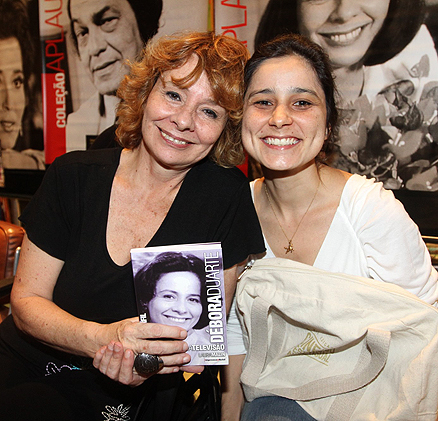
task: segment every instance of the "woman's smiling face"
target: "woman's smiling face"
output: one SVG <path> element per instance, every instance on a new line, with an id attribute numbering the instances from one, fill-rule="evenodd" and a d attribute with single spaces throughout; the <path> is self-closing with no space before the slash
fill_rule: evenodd
<path id="1" fill-rule="evenodd" d="M 24 75 L 21 50 L 19 42 L 16 38 L 8 38 L 0 40 L 0 135 L 1 149 L 13 148 L 19 135 L 26 103 L 24 84 Z"/>
<path id="2" fill-rule="evenodd" d="M 173 81 L 183 79 L 194 69 L 198 61 L 198 57 L 192 56 L 183 66 L 163 73 L 163 79 L 159 78 L 148 97 L 144 110 L 142 126 L 143 142 L 146 149 L 156 162 L 167 168 L 180 169 L 188 169 L 208 155 L 224 129 L 228 118 L 226 110 L 215 101 L 212 89 L 206 73 L 204 71 L 197 81 L 187 88 L 178 87 Z"/>
<path id="3" fill-rule="evenodd" d="M 200 280 L 197 275 L 192 272 L 183 271 L 181 272 L 172 272 L 163 274 L 159 279 L 156 284 L 154 296 L 148 304 L 148 309 L 151 322 L 169 325 L 178 326 L 188 331 L 194 327 L 198 322 L 202 313 L 201 292 Z"/>
<path id="4" fill-rule="evenodd" d="M 265 60 L 254 73 L 248 87 L 244 102 L 244 111 L 242 123 L 242 138 L 245 149 L 254 159 L 270 170 L 281 171 L 296 171 L 312 162 L 320 151 L 327 136 L 326 123 L 327 114 L 324 93 L 314 70 L 304 59 L 298 56 L 293 55 L 279 58 L 273 58 Z"/>
<path id="5" fill-rule="evenodd" d="M 328 54 L 334 68 L 350 67 L 361 63 L 373 40 L 382 27 L 388 12 L 390 0 L 298 0 L 298 11 L 299 32 L 323 47 Z"/>

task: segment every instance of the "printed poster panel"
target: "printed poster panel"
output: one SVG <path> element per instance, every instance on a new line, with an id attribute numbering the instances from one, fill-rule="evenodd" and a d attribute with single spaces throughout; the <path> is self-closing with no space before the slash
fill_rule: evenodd
<path id="1" fill-rule="evenodd" d="M 49 164 L 58 156 L 68 151 L 88 149 L 99 133 L 115 123 L 115 111 L 118 101 L 115 93 L 122 78 L 128 72 L 124 61 L 135 59 L 148 39 L 182 30 L 206 30 L 208 18 L 208 0 L 194 0 L 184 1 L 184 8 L 178 0 L 73 0 L 69 3 L 65 0 L 39 0 L 39 12 L 41 47 L 43 57 L 42 78 L 44 89 L 44 136 L 46 148 L 46 160 Z"/>
<path id="2" fill-rule="evenodd" d="M 215 0 L 214 5 L 215 27 L 215 32 L 229 36 L 239 40 L 246 45 L 251 55 L 254 50 L 254 36 L 257 25 L 261 18 L 262 14 L 268 0 Z"/>
<path id="3" fill-rule="evenodd" d="M 189 333 L 185 341 L 189 346 L 188 352 L 191 357 L 190 365 L 228 365 L 228 356 L 226 332 L 226 314 L 224 284 L 222 252 L 220 243 L 202 243 L 139 248 L 131 250 L 131 257 L 139 318 L 141 322 L 149 322 L 181 327 Z"/>
<path id="4" fill-rule="evenodd" d="M 437 1 L 428 1 L 426 8 L 422 10 L 420 1 L 399 2 L 403 7 L 390 0 L 370 0 L 373 12 L 364 11 L 361 2 L 288 0 L 215 0 L 216 31 L 230 34 L 245 42 L 252 53 L 255 46 L 282 33 L 294 32 L 306 35 L 323 47 L 331 59 L 340 95 L 341 125 L 334 159 L 331 165 L 350 172 L 362 174 L 383 182 L 386 188 L 428 192 L 438 192 L 438 59 L 434 41 L 437 36 Z"/>
<path id="5" fill-rule="evenodd" d="M 36 0 L 5 0 L 0 3 L 0 23 L 1 27 L 0 44 L 0 131 L 1 156 L 0 187 L 4 187 L 5 182 L 3 169 L 43 170 L 45 168 L 44 157 L 40 74 L 41 62 L 38 41 L 38 5 Z"/>
<path id="6" fill-rule="evenodd" d="M 64 1 L 57 1 L 39 0 L 40 45 L 42 57 L 42 69 L 41 76 L 43 92 L 42 100 L 43 104 L 45 159 L 48 165 L 58 156 L 66 152 L 65 144 L 67 116 L 72 110 L 72 100 L 68 62 L 67 39 L 68 35 L 67 28 L 67 16 Z"/>

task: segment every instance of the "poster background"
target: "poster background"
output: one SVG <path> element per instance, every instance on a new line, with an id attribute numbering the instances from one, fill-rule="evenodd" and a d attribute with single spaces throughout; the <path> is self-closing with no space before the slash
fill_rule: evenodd
<path id="1" fill-rule="evenodd" d="M 438 192 L 438 134 L 435 130 L 438 126 L 437 102 L 433 97 L 438 85 L 438 59 L 432 39 L 437 39 L 437 1 L 428 1 L 429 8 L 425 18 L 430 34 L 423 27 L 407 47 L 393 58 L 379 65 L 365 67 L 365 80 L 361 95 L 357 98 L 351 92 L 360 91 L 362 87 L 355 85 L 346 92 L 339 82 L 340 95 L 350 100 L 341 106 L 341 125 L 334 159 L 332 165 L 349 172 L 362 174 L 383 182 L 385 187 L 393 190 L 404 189 L 429 192 Z M 249 50 L 253 53 L 254 39 L 261 18 L 269 0 L 250 2 L 236 2 L 216 0 L 216 30 L 222 31 L 239 21 L 239 15 L 244 7 L 249 17 L 248 25 L 234 30 L 238 38 L 247 42 Z M 277 16 L 283 16 L 301 2 L 292 0 L 288 2 L 272 2 L 271 21 L 264 27 L 268 31 L 274 31 L 294 19 L 287 18 L 283 21 Z M 344 26 L 356 24 L 355 13 L 363 19 L 361 5 L 354 9 L 353 2 L 343 4 L 345 8 L 352 8 Z M 329 9 L 335 10 L 336 1 L 322 1 L 312 6 L 312 12 L 322 15 Z M 413 9 L 403 11 L 407 15 L 418 12 Z M 289 30 L 298 32 L 298 28 L 291 25 Z M 402 82 L 410 89 L 396 85 Z M 381 94 L 385 89 L 391 93 Z M 322 19 L 319 15 L 312 20 Z M 255 169 L 255 176 L 261 174 Z"/>
<path id="2" fill-rule="evenodd" d="M 181 2 L 178 0 L 163 0 L 163 11 L 161 16 L 159 29 L 156 36 L 169 35 L 174 32 L 189 29 L 203 31 L 207 30 L 208 6 L 208 1 L 200 0 L 184 0 L 183 14 L 181 8 Z M 72 43 L 71 38 L 67 37 L 68 66 L 71 77 L 71 91 L 73 110 L 74 111 L 94 93 L 96 89 L 87 76 L 83 73 L 82 65 Z M 67 32 L 69 31 L 68 23 L 68 19 L 64 22 L 64 26 Z M 66 11 L 62 14 L 66 17 Z M 66 1 L 63 6 L 66 8 Z"/>
<path id="3" fill-rule="evenodd" d="M 51 163 L 56 156 L 71 150 L 88 148 L 98 133 L 114 123 L 114 116 L 110 116 L 106 119 L 100 119 L 97 115 L 97 107 L 98 95 L 97 90 L 85 72 L 84 66 L 79 57 L 72 40 L 67 9 L 67 1 L 39 0 L 39 14 L 43 68 L 43 82 L 46 77 L 45 100 L 44 105 L 45 123 L 46 162 Z M 183 13 L 181 7 L 181 3 L 176 0 L 163 0 L 163 8 L 159 24 L 158 36 L 169 34 L 186 29 L 198 30 L 202 31 L 207 30 L 208 14 L 208 1 L 188 0 L 184 2 Z M 52 59 L 48 57 L 47 46 L 48 38 L 57 39 L 63 38 L 63 42 L 55 44 L 59 49 L 62 45 L 66 52 L 59 63 L 63 68 L 65 72 L 66 127 L 60 131 L 59 121 L 54 115 L 53 100 L 54 96 L 52 79 L 46 75 L 52 72 L 47 69 L 47 63 Z M 105 106 L 114 110 L 116 103 L 116 97 L 105 96 L 105 101 L 112 101 Z M 73 118 L 69 119 L 70 113 L 76 113 Z"/>

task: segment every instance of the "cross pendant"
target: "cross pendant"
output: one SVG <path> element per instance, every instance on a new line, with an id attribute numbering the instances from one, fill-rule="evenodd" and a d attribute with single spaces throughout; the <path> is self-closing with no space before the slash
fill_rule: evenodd
<path id="1" fill-rule="evenodd" d="M 283 248 L 286 250 L 285 254 L 289 253 L 290 252 L 292 253 L 294 250 L 292 242 L 292 240 L 289 240 L 289 245 L 286 247 Z"/>

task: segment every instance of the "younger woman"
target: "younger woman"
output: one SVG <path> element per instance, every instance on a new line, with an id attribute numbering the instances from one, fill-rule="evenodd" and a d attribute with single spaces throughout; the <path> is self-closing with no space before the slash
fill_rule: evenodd
<path id="1" fill-rule="evenodd" d="M 318 45 L 299 35 L 285 35 L 265 44 L 257 50 L 245 68 L 244 111 L 242 125 L 242 137 L 244 146 L 251 157 L 260 162 L 264 177 L 252 182 L 252 195 L 264 234 L 267 251 L 266 257 L 278 257 L 290 259 L 332 272 L 338 272 L 370 278 L 399 285 L 430 304 L 435 304 L 438 298 L 437 272 L 432 268 L 430 256 L 416 226 L 390 191 L 385 190 L 381 184 L 359 175 L 353 175 L 325 165 L 324 160 L 329 154 L 337 132 L 337 110 L 335 104 L 335 86 L 327 56 Z M 245 348 L 235 335 L 239 328 L 233 308 L 230 316 L 228 341 L 231 354 L 240 354 L 230 358 L 223 401 L 224 419 L 238 419 L 241 391 L 238 384 Z M 280 397 L 258 398 L 245 406 L 242 420 L 276 420 L 279 415 L 281 419 L 306 420 L 311 419 L 296 402 Z"/>

